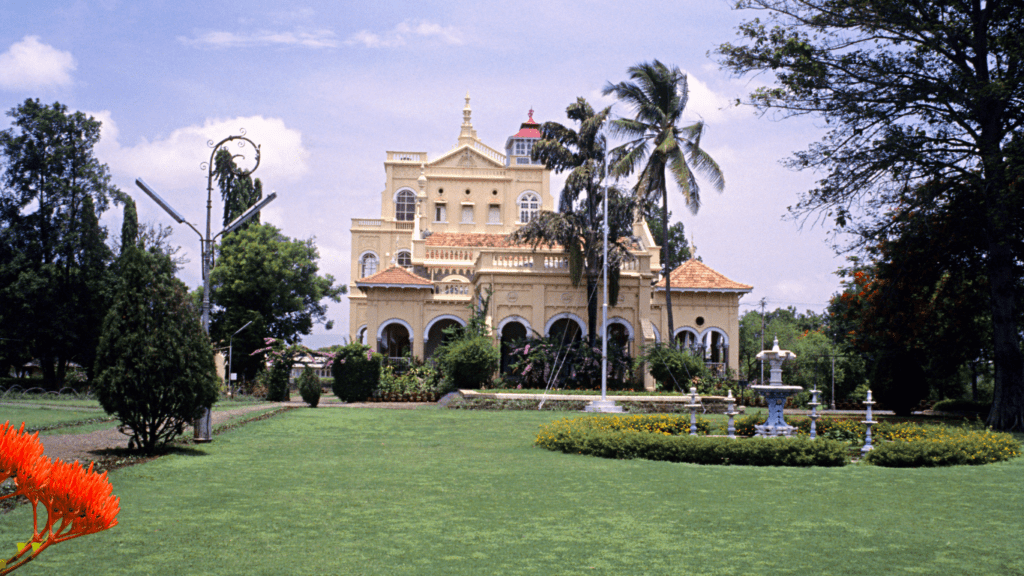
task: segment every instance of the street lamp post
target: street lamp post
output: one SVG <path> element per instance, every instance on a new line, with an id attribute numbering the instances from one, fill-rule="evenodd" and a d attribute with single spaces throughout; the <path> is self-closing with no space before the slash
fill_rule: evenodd
<path id="1" fill-rule="evenodd" d="M 246 176 L 251 174 L 258 168 L 260 161 L 260 146 L 245 136 L 245 130 L 240 130 L 241 134 L 227 137 L 216 143 L 208 140 L 208 146 L 212 149 L 209 161 L 201 163 L 200 168 L 207 171 L 206 231 L 205 236 L 191 223 L 166 202 L 148 185 L 139 177 L 135 183 L 178 223 L 185 223 L 199 235 L 201 246 L 202 274 L 204 285 L 203 295 L 202 322 L 204 331 L 209 335 L 210 310 L 210 272 L 213 267 L 213 245 L 217 238 L 235 230 L 258 213 L 277 196 L 275 191 L 226 226 L 221 232 L 211 236 L 212 195 L 213 190 L 214 158 L 217 152 L 230 142 L 237 141 L 238 147 L 243 148 L 249 143 L 255 150 L 255 164 L 251 170 L 234 170 L 237 176 Z M 194 421 L 194 437 L 197 442 L 210 442 L 211 435 L 210 407 L 203 407 L 201 415 Z M 239 154 L 231 157 L 244 157 Z"/>
<path id="2" fill-rule="evenodd" d="M 229 397 L 232 396 L 232 385 L 233 375 L 232 371 L 233 347 L 233 337 L 238 334 L 250 325 L 254 321 L 250 320 L 234 333 L 233 333 L 229 339 L 229 359 L 227 379 L 228 379 L 228 389 Z"/>

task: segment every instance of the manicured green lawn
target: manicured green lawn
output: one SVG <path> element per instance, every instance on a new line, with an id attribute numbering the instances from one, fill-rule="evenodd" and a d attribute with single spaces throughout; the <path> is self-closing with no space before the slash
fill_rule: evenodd
<path id="1" fill-rule="evenodd" d="M 569 456 L 531 447 L 537 426 L 566 413 L 353 409 L 300 409 L 223 434 L 190 454 L 166 456 L 150 463 L 113 472 L 110 477 L 122 504 L 119 527 L 52 547 L 18 575 L 47 574 L 276 574 L 458 574 L 475 575 L 805 574 L 882 575 L 911 573 L 964 575 L 1024 573 L 1024 490 L 1024 459 L 981 467 L 905 470 L 853 466 L 837 469 L 782 469 L 719 467 Z M 0 519 L 0 545 L 12 548 L 30 526 L 30 508 L 22 507 Z"/>
<path id="2" fill-rule="evenodd" d="M 31 406 L 20 406 L 2 405 L 0 409 L 0 423 L 9 421 L 13 425 L 19 428 L 23 421 L 27 429 L 34 429 L 61 424 L 68 424 L 93 419 L 106 418 L 107 414 L 101 410 L 70 410 Z M 109 428 L 112 424 L 108 422 L 103 426 Z"/>

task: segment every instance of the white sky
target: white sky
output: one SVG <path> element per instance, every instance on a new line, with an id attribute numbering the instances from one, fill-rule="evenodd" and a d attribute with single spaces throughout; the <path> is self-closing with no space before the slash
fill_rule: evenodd
<path id="1" fill-rule="evenodd" d="M 729 104 L 769 78 L 734 79 L 706 56 L 719 43 L 734 41 L 736 24 L 755 15 L 733 11 L 725 0 L 681 0 L 651 3 L 640 9 L 628 2 L 394 2 L 282 4 L 260 0 L 248 3 L 0 0 L 0 108 L 6 112 L 30 97 L 88 112 L 105 122 L 97 156 L 110 167 L 116 185 L 136 198 L 141 220 L 171 224 L 172 220 L 133 185 L 141 176 L 190 221 L 202 226 L 206 181 L 199 164 L 210 157 L 206 142 L 238 133 L 241 127 L 262 147 L 262 162 L 255 175 L 280 196 L 262 216 L 294 238 L 317 237 L 322 270 L 347 284 L 351 217 L 378 217 L 385 150 L 427 151 L 432 158 L 456 144 L 465 92 L 471 93 L 474 125 L 484 142 L 499 150 L 533 107 L 536 121 L 566 121 L 563 110 L 580 95 L 599 108 L 614 102 L 599 94 L 605 83 L 625 80 L 627 66 L 657 58 L 689 73 L 691 119 L 703 118 L 709 126 L 702 145 L 718 161 L 726 177 L 726 190 L 720 196 L 705 186 L 699 215 L 690 215 L 676 193 L 673 218 L 682 220 L 703 261 L 732 279 L 756 286 L 741 302 L 741 314 L 765 297 L 770 309 L 787 305 L 821 312 L 839 285 L 834 272 L 844 261 L 830 249 L 828 230 L 786 219 L 786 208 L 815 183 L 815 174 L 787 171 L 778 161 L 822 136 L 820 125 L 808 120 L 773 121 Z M 319 326 L 305 342 L 317 346 L 339 342 L 348 332 L 348 298 L 328 308 L 336 327 L 328 333 Z M 192 259 L 180 275 L 191 286 L 199 285 L 198 243 L 193 231 L 181 224 L 172 237 Z M 116 232 L 121 215 L 112 210 L 102 220 Z M 616 103 L 612 113 L 627 117 L 631 111 Z M 216 198 L 212 212 L 217 223 L 222 209 Z"/>

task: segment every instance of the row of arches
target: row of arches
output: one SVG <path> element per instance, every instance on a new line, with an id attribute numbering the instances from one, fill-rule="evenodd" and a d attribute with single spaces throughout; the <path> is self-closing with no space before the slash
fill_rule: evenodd
<path id="1" fill-rule="evenodd" d="M 728 352 L 728 335 L 720 328 L 710 327 L 700 332 L 690 327 L 682 327 L 676 330 L 676 342 L 702 356 L 712 368 L 721 369 L 727 364 Z M 398 318 L 392 318 L 384 322 L 377 328 L 377 351 L 390 358 L 396 359 L 406 357 L 413 348 L 414 332 L 410 323 Z M 497 327 L 497 335 L 501 343 L 502 370 L 506 370 L 511 360 L 512 343 L 524 340 L 535 333 L 530 322 L 524 317 L 512 315 L 501 320 Z M 555 315 L 545 323 L 543 334 L 567 342 L 584 339 L 587 335 L 586 324 L 579 316 L 568 312 Z M 447 314 L 434 317 L 426 326 L 422 335 L 424 345 L 423 358 L 430 358 L 434 352 L 446 340 L 445 329 L 457 326 L 465 326 L 466 322 L 457 316 Z M 626 348 L 628 353 L 636 353 L 632 350 L 635 334 L 632 324 L 623 317 L 608 318 L 609 344 Z M 361 342 L 366 343 L 366 325 L 359 329 L 357 336 Z M 655 327 L 656 340 L 661 341 L 660 335 Z"/>

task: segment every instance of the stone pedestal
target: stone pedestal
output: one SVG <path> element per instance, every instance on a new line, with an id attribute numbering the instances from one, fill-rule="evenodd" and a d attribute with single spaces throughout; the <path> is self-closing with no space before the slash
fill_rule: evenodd
<path id="1" fill-rule="evenodd" d="M 615 401 L 607 400 L 595 400 L 583 408 L 585 412 L 606 413 L 623 413 L 623 407 L 616 405 Z"/>

